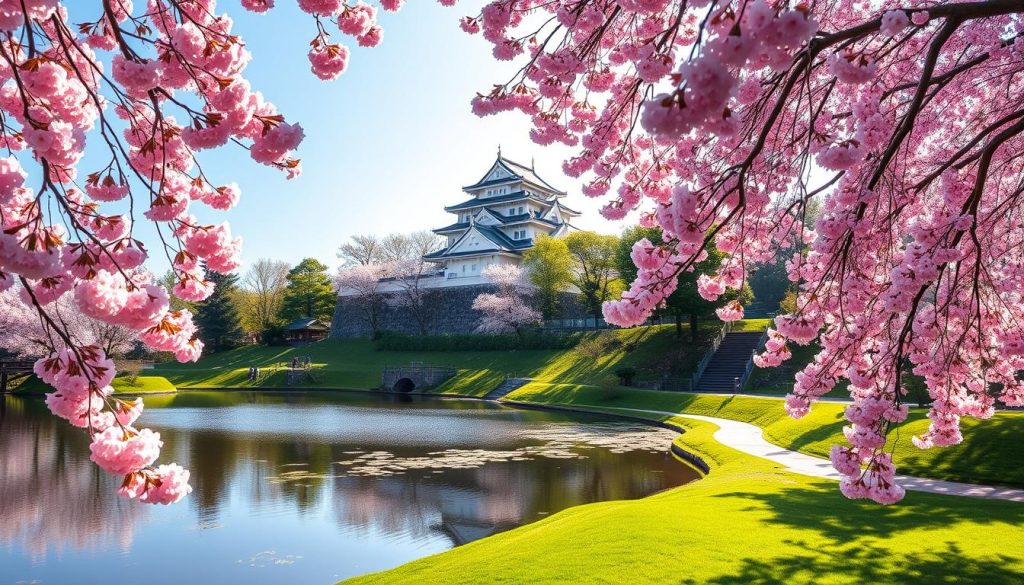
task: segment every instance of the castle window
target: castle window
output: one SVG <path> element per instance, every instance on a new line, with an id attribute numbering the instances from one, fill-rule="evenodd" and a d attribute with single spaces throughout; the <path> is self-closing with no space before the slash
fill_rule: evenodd
<path id="1" fill-rule="evenodd" d="M 525 207 L 521 206 L 518 209 L 518 213 L 521 214 L 524 212 L 524 208 Z"/>

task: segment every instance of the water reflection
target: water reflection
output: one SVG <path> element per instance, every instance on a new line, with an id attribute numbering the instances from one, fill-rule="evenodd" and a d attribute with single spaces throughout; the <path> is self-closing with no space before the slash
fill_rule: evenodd
<path id="1" fill-rule="evenodd" d="M 147 583 L 175 582 L 189 578 L 202 582 L 278 583 L 285 579 L 306 583 L 330 583 L 340 578 L 393 566 L 544 517 L 568 507 L 595 501 L 639 497 L 694 479 L 695 474 L 666 454 L 671 432 L 631 424 L 540 412 L 511 410 L 477 402 L 425 400 L 399 404 L 361 395 L 281 395 L 242 393 L 186 393 L 148 399 L 144 423 L 160 432 L 165 444 L 164 461 L 176 460 L 191 468 L 194 491 L 182 506 L 150 507 L 127 502 L 113 495 L 117 480 L 98 471 L 87 459 L 87 437 L 52 418 L 39 400 L 7 398 L 0 415 L 0 545 L 0 584 L 37 579 L 43 583 L 95 582 L 90 578 L 119 567 L 148 567 Z"/>

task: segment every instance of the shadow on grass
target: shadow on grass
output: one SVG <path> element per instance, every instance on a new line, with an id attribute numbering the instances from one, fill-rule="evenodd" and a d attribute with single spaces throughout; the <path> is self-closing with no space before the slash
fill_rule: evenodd
<path id="1" fill-rule="evenodd" d="M 745 558 L 739 561 L 736 573 L 700 580 L 699 583 L 722 585 L 753 585 L 840 582 L 888 584 L 904 583 L 951 584 L 955 583 L 1016 584 L 1021 583 L 1021 574 L 1014 567 L 1019 560 L 1003 555 L 994 555 L 982 558 L 967 556 L 955 543 L 946 542 L 934 551 L 893 554 L 892 550 L 863 543 L 843 549 L 831 557 L 822 557 L 817 546 L 804 542 L 790 543 L 805 549 L 810 553 L 769 559 Z M 680 584 L 696 585 L 698 581 L 684 578 Z"/>
<path id="2" fill-rule="evenodd" d="M 964 505 L 965 498 L 910 492 L 900 504 L 883 506 L 864 500 L 850 500 L 841 495 L 834 482 L 823 482 L 829 490 L 823 494 L 820 490 L 796 488 L 773 492 L 739 492 L 716 495 L 718 499 L 739 498 L 750 503 L 743 511 L 754 514 L 767 512 L 770 516 L 764 521 L 806 531 L 817 532 L 821 537 L 836 543 L 844 543 L 867 537 L 890 538 L 903 531 L 914 529 L 940 528 L 955 531 L 959 523 L 1017 526 L 1024 524 L 1024 506 L 1014 502 L 978 499 L 974 505 Z M 984 508 L 985 513 L 977 513 Z"/>
<path id="3" fill-rule="evenodd" d="M 1024 451 L 1021 447 L 1024 413 L 1001 413 L 991 419 L 982 421 L 966 420 L 962 423 L 965 444 L 926 451 L 919 450 L 910 443 L 910 435 L 925 431 L 927 421 L 923 420 L 912 428 L 901 428 L 899 438 L 900 443 L 897 453 L 897 462 L 902 472 L 912 474 L 929 474 L 933 476 L 952 478 L 969 472 L 969 481 L 1020 488 L 1024 486 Z"/>

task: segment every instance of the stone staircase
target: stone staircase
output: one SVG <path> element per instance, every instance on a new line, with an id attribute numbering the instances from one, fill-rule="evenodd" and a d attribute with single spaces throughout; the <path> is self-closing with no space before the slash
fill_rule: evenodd
<path id="1" fill-rule="evenodd" d="M 497 400 L 517 389 L 523 386 L 532 380 L 526 378 L 508 378 L 496 388 L 484 396 L 484 400 Z"/>
<path id="2" fill-rule="evenodd" d="M 758 345 L 763 334 L 762 332 L 738 332 L 727 333 L 695 386 L 697 392 L 736 392 L 735 384 L 737 379 L 742 379 L 746 370 L 747 364 Z"/>

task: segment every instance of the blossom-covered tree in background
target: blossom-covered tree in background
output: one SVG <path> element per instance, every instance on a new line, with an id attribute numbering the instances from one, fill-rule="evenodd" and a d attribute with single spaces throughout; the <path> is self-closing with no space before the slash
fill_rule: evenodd
<path id="1" fill-rule="evenodd" d="M 381 323 L 386 307 L 386 296 L 383 290 L 381 280 L 391 274 L 391 269 L 388 265 L 376 264 L 358 264 L 349 268 L 340 267 L 334 279 L 334 285 L 339 294 L 346 295 L 351 301 L 350 305 L 354 307 L 358 313 L 357 317 L 361 319 L 370 331 L 373 338 L 377 338 L 380 332 Z"/>
<path id="2" fill-rule="evenodd" d="M 0 1 L 0 143 L 8 155 L 0 158 L 0 292 L 18 283 L 22 302 L 39 317 L 44 358 L 36 362 L 35 373 L 56 390 L 46 397 L 51 411 L 92 434 L 91 457 L 104 470 L 124 477 L 121 494 L 147 503 L 170 503 L 189 493 L 188 472 L 175 464 L 155 466 L 162 443 L 159 434 L 132 426 L 141 409 L 123 409 L 111 398 L 114 367 L 106 349 L 81 338 L 62 318 L 58 300 L 70 295 L 81 313 L 100 322 L 129 329 L 152 349 L 171 352 L 181 361 L 197 360 L 202 349 L 190 311 L 171 308 L 170 294 L 190 303 L 205 300 L 214 290 L 205 270 L 228 274 L 238 267 L 241 242 L 226 225 L 202 221 L 202 206 L 228 211 L 240 198 L 238 185 L 215 183 L 197 156 L 198 151 L 228 146 L 244 150 L 255 161 L 296 177 L 301 167 L 293 153 L 304 133 L 246 80 L 244 73 L 250 56 L 230 17 L 217 11 L 216 0 L 101 0 L 60 3 L 55 0 Z M 344 35 L 367 47 L 379 44 L 383 34 L 375 22 L 375 9 L 363 3 L 351 7 L 338 0 L 300 0 L 297 7 L 311 16 L 310 68 L 315 76 L 331 80 L 345 70 L 350 52 L 333 39 Z M 170 292 L 141 267 L 152 251 L 171 261 L 173 274 Z M 136 237 L 134 225 L 141 221 L 154 223 L 157 237 L 146 245 Z M 272 0 L 242 0 L 243 8 L 263 13 L 274 4 Z M 381 3 L 386 10 L 398 9 L 398 1 Z M 82 165 L 88 147 L 90 163 Z"/>
<path id="3" fill-rule="evenodd" d="M 55 344 L 61 348 L 63 341 L 60 337 L 54 337 L 36 310 L 19 298 L 22 293 L 19 285 L 0 293 L 0 348 L 21 357 L 35 358 L 48 353 Z M 122 325 L 107 323 L 84 315 L 76 304 L 72 293 L 68 292 L 51 303 L 51 309 L 65 328 L 65 333 L 77 344 L 98 346 L 107 355 L 122 355 L 134 349 L 139 337 L 138 332 Z"/>
<path id="4" fill-rule="evenodd" d="M 712 246 L 726 255 L 719 269 L 699 280 L 700 294 L 709 299 L 742 287 L 751 266 L 772 260 L 778 248 L 797 239 L 810 247 L 804 256 L 795 245 L 787 271 L 800 288 L 795 312 L 779 316 L 759 365 L 774 366 L 789 356 L 787 345 L 820 342 L 821 352 L 798 376 L 785 408 L 796 418 L 806 414 L 815 400 L 846 378 L 854 403 L 846 410 L 848 446 L 836 446 L 831 456 L 845 494 L 888 503 L 903 497 L 887 445 L 890 430 L 907 418 L 903 371 L 923 375 L 932 401 L 929 431 L 913 440 L 921 449 L 960 442 L 960 417 L 990 418 L 997 403 L 1024 405 L 1024 387 L 1016 374 L 1024 367 L 1024 226 L 1022 215 L 1024 131 L 1024 5 L 1018 0 L 853 2 L 838 0 L 792 3 L 757 0 L 581 0 L 577 1 L 495 0 L 462 26 L 492 42 L 498 60 L 521 58 L 523 65 L 515 77 L 472 102 L 479 115 L 517 109 L 532 118 L 534 141 L 576 146 L 576 155 L 564 164 L 566 174 L 587 178 L 584 194 L 609 198 L 603 215 L 616 220 L 639 208 L 645 224 L 663 229 L 666 243 L 637 251 L 638 276 L 621 300 L 605 305 L 606 319 L 621 325 L 639 324 L 672 293 L 679 274 L 702 260 Z M 802 221 L 810 201 L 821 200 L 820 216 L 809 230 Z"/>
<path id="5" fill-rule="evenodd" d="M 512 264 L 493 264 L 485 268 L 481 274 L 496 286 L 496 293 L 482 293 L 473 300 L 472 308 L 483 313 L 476 331 L 483 333 L 515 333 L 521 336 L 524 327 L 541 322 L 541 314 L 530 306 L 528 291 L 530 286 L 529 277 L 525 269 L 520 266 Z"/>

